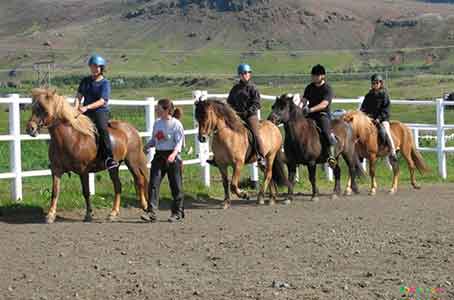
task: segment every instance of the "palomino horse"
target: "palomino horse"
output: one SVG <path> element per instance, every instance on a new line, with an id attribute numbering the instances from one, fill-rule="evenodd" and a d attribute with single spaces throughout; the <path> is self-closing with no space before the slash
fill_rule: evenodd
<path id="1" fill-rule="evenodd" d="M 376 195 L 377 185 L 375 175 L 376 162 L 377 158 L 387 156 L 391 153 L 388 146 L 379 145 L 378 138 L 378 131 L 375 124 L 367 115 L 360 111 L 352 111 L 344 115 L 343 119 L 351 124 L 353 129 L 354 135 L 357 140 L 356 145 L 359 157 L 368 159 L 369 163 L 369 172 L 371 180 L 369 195 Z M 416 184 L 415 169 L 417 169 L 422 173 L 429 170 L 421 155 L 416 149 L 410 129 L 405 125 L 397 121 L 391 121 L 390 124 L 392 136 L 396 148 L 406 160 L 410 173 L 412 186 L 416 189 L 421 188 Z M 393 172 L 392 186 L 389 193 L 394 194 L 397 190 L 400 171 L 398 161 L 390 161 Z"/>
<path id="2" fill-rule="evenodd" d="M 231 180 L 230 189 L 234 193 L 240 198 L 248 198 L 247 193 L 240 190 L 238 186 L 242 167 L 246 164 L 252 163 L 256 161 L 256 157 L 255 152 L 250 144 L 248 137 L 248 130 L 234 110 L 228 104 L 216 100 L 196 101 L 195 117 L 198 122 L 199 138 L 200 142 L 205 142 L 208 136 L 213 133 L 212 148 L 214 155 L 214 159 L 221 173 L 222 177 L 224 192 L 224 208 L 230 207 L 230 197 L 228 171 L 228 166 L 233 166 L 233 175 Z M 262 121 L 260 124 L 260 134 L 264 143 L 266 167 L 264 179 L 257 200 L 258 204 L 264 204 L 263 198 L 268 186 L 270 187 L 271 195 L 270 204 L 275 204 L 277 190 L 275 183 L 281 183 L 288 184 L 283 167 L 281 147 L 282 145 L 282 137 L 279 130 L 275 125 L 268 121 Z"/>
<path id="3" fill-rule="evenodd" d="M 53 223 L 56 218 L 57 202 L 59 197 L 61 176 L 65 173 L 74 172 L 80 176 L 83 194 L 86 202 L 86 210 L 85 221 L 92 221 L 92 210 L 89 189 L 89 172 L 97 172 L 105 169 L 104 160 L 97 155 L 96 130 L 90 119 L 77 111 L 66 101 L 65 97 L 59 95 L 54 91 L 43 89 L 33 89 L 32 94 L 32 115 L 27 125 L 27 133 L 32 136 L 37 136 L 41 127 L 47 127 L 51 137 L 49 147 L 49 156 L 53 182 L 51 204 L 46 219 L 46 223 Z M 109 131 L 115 160 L 125 162 L 134 178 L 137 194 L 142 207 L 147 208 L 147 186 L 148 180 L 146 158 L 142 150 L 142 141 L 136 129 L 128 123 L 119 121 L 111 121 Z M 109 172 L 115 191 L 115 198 L 112 210 L 108 218 L 112 220 L 119 216 L 121 185 L 117 167 Z"/>
<path id="4" fill-rule="evenodd" d="M 299 96 L 290 94 L 285 94 L 276 98 L 275 102 L 272 106 L 272 111 L 268 119 L 272 121 L 276 124 L 283 124 L 285 131 L 284 149 L 287 160 L 289 179 L 292 185 L 289 189 L 289 202 L 293 195 L 293 186 L 295 182 L 295 177 L 296 169 L 298 164 L 303 164 L 307 166 L 312 189 L 312 201 L 317 201 L 319 193 L 316 183 L 316 165 L 327 162 L 328 154 L 323 149 L 320 134 L 314 121 L 305 117 L 304 116 L 300 107 L 301 103 Z M 346 123 L 340 120 L 333 120 L 331 125 L 333 133 L 336 135 L 338 142 L 336 146 L 336 150 L 337 160 L 342 155 L 348 167 L 351 178 L 351 186 L 356 194 L 358 190 L 355 179 L 356 175 L 361 173 L 360 163 L 355 151 L 354 141 L 351 127 Z M 333 198 L 338 197 L 341 193 L 340 185 L 341 171 L 340 167 L 337 163 L 333 170 L 335 181 Z M 347 196 L 351 194 L 351 192 L 346 191 Z"/>

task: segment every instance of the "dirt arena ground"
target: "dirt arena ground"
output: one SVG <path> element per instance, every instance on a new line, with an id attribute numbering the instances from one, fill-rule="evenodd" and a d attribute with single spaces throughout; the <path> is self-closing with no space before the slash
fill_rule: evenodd
<path id="1" fill-rule="evenodd" d="M 454 187 L 447 185 L 425 186 L 417 193 L 404 186 L 396 196 L 389 196 L 383 190 L 375 197 L 362 195 L 334 200 L 322 196 L 318 203 L 308 202 L 308 196 L 302 195 L 290 206 L 279 205 L 257 207 L 253 202 L 235 201 L 232 209 L 225 211 L 218 208 L 220 202 L 196 200 L 188 203 L 187 216 L 184 224 L 169 224 L 165 221 L 169 213 L 166 209 L 160 212 L 161 223 L 147 224 L 139 222 L 140 211 L 133 208 L 122 210 L 122 219 L 115 224 L 104 221 L 108 210 L 97 210 L 95 223 L 82 224 L 83 212 L 60 212 L 58 222 L 52 225 L 41 224 L 37 215 L 0 215 L 0 299 L 238 299 L 409 299 L 406 287 L 419 289 L 421 299 L 454 299 Z"/>

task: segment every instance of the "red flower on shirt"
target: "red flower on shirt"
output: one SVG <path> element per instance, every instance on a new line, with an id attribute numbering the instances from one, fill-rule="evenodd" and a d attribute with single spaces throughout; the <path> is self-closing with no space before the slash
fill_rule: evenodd
<path id="1" fill-rule="evenodd" d="M 164 133 L 162 132 L 164 131 L 158 131 L 155 136 L 155 138 L 159 141 L 163 140 L 165 137 Z"/>

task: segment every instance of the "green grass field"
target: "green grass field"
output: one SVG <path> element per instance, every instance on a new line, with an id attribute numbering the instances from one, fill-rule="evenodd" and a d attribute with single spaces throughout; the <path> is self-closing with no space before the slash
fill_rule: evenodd
<path id="1" fill-rule="evenodd" d="M 143 55 L 128 55 L 128 61 L 122 63 L 118 53 L 109 58 L 112 62 L 107 75 L 114 81 L 120 79 L 127 83 L 123 86 L 114 84 L 112 99 L 143 99 L 147 97 L 181 99 L 190 99 L 192 91 L 198 89 L 216 93 L 227 93 L 236 79 L 233 74 L 238 62 L 247 61 L 253 65 L 255 80 L 262 94 L 279 95 L 287 92 L 302 93 L 309 77 L 297 74 L 308 73 L 313 64 L 323 62 L 330 72 L 341 72 L 361 70 L 366 67 L 375 68 L 383 68 L 385 64 L 381 59 L 370 59 L 366 62 L 353 53 L 346 51 L 330 51 L 303 53 L 283 53 L 269 52 L 257 53 L 227 52 L 219 49 L 209 48 L 191 52 L 168 53 L 162 52 L 158 45 L 145 46 Z M 387 83 L 392 99 L 432 99 L 440 97 L 444 92 L 454 90 L 454 75 L 434 75 L 428 73 L 424 75 L 391 72 Z M 356 98 L 365 94 L 369 88 L 368 74 L 344 74 L 328 76 L 338 98 Z M 213 179 L 211 189 L 203 187 L 199 166 L 186 166 L 184 176 L 186 193 L 192 196 L 199 195 L 203 196 L 222 197 L 222 189 L 218 172 L 212 167 Z M 435 107 L 408 105 L 393 105 L 391 118 L 410 123 L 436 123 Z M 24 204 L 47 207 L 50 195 L 51 183 L 50 177 L 24 179 Z M 28 141 L 22 143 L 23 170 L 48 169 L 47 141 Z M 84 207 L 78 176 L 64 176 L 59 207 L 67 209 Z M 96 207 L 110 206 L 113 196 L 113 190 L 106 171 L 96 175 L 96 195 L 93 199 Z M 78 80 L 85 72 L 85 68 L 71 72 L 65 71 L 57 73 L 54 81 L 60 94 L 74 95 Z M 143 108 L 112 107 L 112 118 L 129 121 L 141 131 L 145 130 L 145 125 Z M 435 153 L 423 153 L 424 157 L 433 170 L 429 174 L 417 177 L 424 185 L 441 181 L 437 174 L 437 162 Z M 9 93 L 16 92 L 26 96 L 31 92 L 33 74 L 21 74 L 23 81 L 20 88 L 0 88 L 0 93 Z M 135 202 L 135 194 L 131 176 L 126 172 L 122 172 L 125 204 L 130 205 Z M 0 142 L 0 172 L 10 171 L 9 154 L 9 143 Z M 0 189 L 0 207 L 7 207 L 14 204 L 9 199 L 10 189 L 8 180 L 3 180 Z M 0 105 L 0 134 L 6 134 L 8 130 L 8 114 L 4 105 Z M 380 163 L 379 176 L 379 184 L 389 186 L 391 173 Z M 193 128 L 192 108 L 186 106 L 183 122 L 186 129 Z M 184 159 L 195 158 L 193 154 L 187 153 L 190 148 L 194 149 L 194 136 L 188 136 Z M 419 60 L 409 60 L 406 65 L 398 66 L 402 69 L 423 67 L 424 62 Z M 307 173 L 303 170 L 298 189 L 308 191 Z M 448 182 L 454 182 L 454 163 L 448 159 Z M 323 175 L 319 174 L 321 187 L 325 191 L 330 190 L 332 184 L 326 181 Z M 446 123 L 454 125 L 454 110 L 448 110 L 445 116 Z M 263 102 L 262 118 L 269 114 L 271 102 Z M 21 116 L 23 130 L 31 112 L 26 109 Z M 408 183 L 408 172 L 403 165 L 402 185 Z M 163 198 L 170 198 L 167 183 L 163 184 Z M 334 105 L 333 109 L 341 108 L 354 109 L 356 105 Z M 362 190 L 366 192 L 368 179 L 362 179 Z M 190 83 L 196 77 L 196 82 Z M 246 169 L 243 178 L 247 175 Z"/>
<path id="2" fill-rule="evenodd" d="M 185 167 L 184 179 L 185 191 L 189 196 L 212 197 L 222 198 L 222 187 L 218 171 L 212 167 L 212 185 L 209 189 L 203 186 L 200 168 L 196 165 Z M 23 204 L 47 208 L 50 195 L 51 185 L 50 177 L 24 179 L 24 195 Z M 47 141 L 27 141 L 22 143 L 23 170 L 48 169 L 47 146 Z M 132 97 L 132 91 L 124 90 L 113 90 L 113 98 L 119 99 L 123 98 L 140 99 L 146 96 L 170 95 L 174 98 L 187 98 L 191 96 L 191 89 L 182 87 L 176 88 L 163 86 L 155 89 L 151 88 L 137 89 Z M 393 109 L 393 117 L 405 122 L 422 123 L 435 123 L 435 108 L 423 106 L 395 105 Z M 61 196 L 59 207 L 66 209 L 83 208 L 84 203 L 80 190 L 79 178 L 75 175 L 71 176 L 65 175 L 63 179 Z M 107 173 L 103 172 L 96 175 L 96 194 L 93 198 L 95 207 L 110 207 L 113 197 L 113 190 Z M 113 118 L 127 120 L 140 130 L 145 130 L 144 113 L 142 108 L 113 107 L 112 112 Z M 339 97 L 352 97 L 360 94 L 368 88 L 367 82 L 358 81 L 346 82 L 337 81 L 332 83 Z M 442 182 L 437 173 L 437 161 L 435 153 L 423 153 L 424 157 L 432 169 L 430 173 L 417 177 L 422 184 Z M 123 184 L 124 205 L 136 205 L 135 194 L 132 178 L 128 172 L 124 171 L 121 176 Z M 259 86 L 263 94 L 280 94 L 287 91 L 301 91 L 304 86 L 295 84 L 287 84 L 279 87 L 265 85 Z M 10 169 L 9 162 L 9 143 L 1 142 L 0 147 L 0 172 L 6 172 Z M 0 207 L 10 207 L 15 204 L 9 200 L 10 187 L 7 180 L 0 187 Z M 378 172 L 378 180 L 381 187 L 389 187 L 392 173 L 381 163 Z M 393 99 L 406 94 L 401 82 L 391 82 L 390 89 L 393 93 Z M 0 133 L 4 134 L 8 132 L 7 113 L 3 107 L 0 111 Z M 193 128 L 192 108 L 186 106 L 183 121 L 185 128 Z M 306 169 L 301 168 L 301 181 L 298 185 L 298 191 L 309 191 Z M 183 155 L 184 159 L 195 158 L 194 153 L 188 154 L 190 148 L 194 149 L 194 136 L 187 136 L 187 146 Z M 227 92 L 230 81 L 223 81 L 210 88 L 210 92 Z M 323 191 L 331 191 L 332 184 L 324 178 L 323 172 L 319 172 L 319 182 Z M 453 160 L 448 159 L 448 182 L 454 182 L 454 164 Z M 409 177 L 405 164 L 402 163 L 402 184 L 409 184 Z M 271 102 L 263 102 L 262 117 L 266 117 L 270 111 Z M 447 111 L 446 116 L 447 123 L 454 123 L 454 111 Z M 27 109 L 21 114 L 23 129 L 30 113 Z M 168 199 L 170 195 L 167 185 L 166 180 L 163 185 L 163 198 Z M 366 192 L 368 184 L 368 177 L 361 180 L 361 189 Z M 356 105 L 334 105 L 333 110 L 340 107 L 350 109 Z M 247 177 L 248 168 L 243 171 L 243 178 Z M 429 142 L 425 142 L 424 146 L 428 146 Z M 415 82 L 423 79 L 417 78 Z"/>

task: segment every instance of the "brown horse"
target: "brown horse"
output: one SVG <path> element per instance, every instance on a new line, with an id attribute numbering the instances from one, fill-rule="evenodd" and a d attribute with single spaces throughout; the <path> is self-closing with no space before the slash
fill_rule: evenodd
<path id="1" fill-rule="evenodd" d="M 373 122 L 367 115 L 360 111 L 352 111 L 344 115 L 343 119 L 352 124 L 354 135 L 357 140 L 356 147 L 360 157 L 368 159 L 369 163 L 369 172 L 371 180 L 369 195 L 376 195 L 377 185 L 375 175 L 376 162 L 377 158 L 388 156 L 390 152 L 389 146 L 379 145 L 378 138 L 378 131 L 376 126 Z M 398 121 L 391 121 L 390 124 L 392 136 L 397 151 L 399 151 L 406 161 L 410 172 L 411 182 L 412 186 L 416 189 L 421 188 L 416 184 L 415 169 L 417 169 L 422 173 L 429 171 L 429 169 L 425 163 L 421 154 L 417 151 L 413 141 L 413 137 L 410 129 L 405 125 Z M 392 186 L 388 193 L 395 194 L 397 190 L 400 171 L 398 161 L 390 161 L 393 172 Z"/>
<path id="2" fill-rule="evenodd" d="M 299 96 L 290 94 L 284 94 L 279 97 L 277 97 L 268 119 L 277 124 L 283 124 L 285 132 L 284 149 L 287 160 L 287 164 L 289 175 L 289 179 L 292 185 L 288 190 L 289 196 L 289 203 L 293 197 L 293 186 L 295 183 L 295 176 L 298 164 L 303 164 L 307 166 L 310 181 L 312 189 L 312 193 L 311 197 L 312 201 L 317 201 L 319 197 L 319 191 L 316 182 L 316 168 L 317 164 L 326 163 L 328 154 L 323 144 L 327 142 L 321 140 L 319 131 L 314 121 L 304 116 L 299 105 L 303 104 Z M 356 194 L 358 190 L 356 183 L 356 175 L 362 175 L 360 164 L 355 149 L 352 131 L 349 125 L 341 120 L 336 119 L 331 122 L 332 132 L 336 135 L 338 142 L 336 146 L 336 159 L 343 157 L 347 165 L 349 171 L 350 181 L 350 190 L 346 190 L 346 195 L 351 195 L 353 190 Z M 338 163 L 332 167 L 335 181 L 332 198 L 335 199 L 341 195 L 341 169 Z"/>
<path id="3" fill-rule="evenodd" d="M 32 115 L 27 125 L 27 133 L 32 136 L 37 136 L 41 128 L 47 127 L 50 135 L 49 154 L 52 176 L 52 193 L 51 204 L 46 219 L 46 223 L 53 223 L 56 218 L 57 203 L 60 191 L 60 183 L 63 173 L 76 172 L 80 177 L 83 193 L 86 203 L 86 210 L 85 221 L 92 221 L 92 210 L 89 189 L 89 172 L 98 172 L 105 169 L 103 159 L 97 155 L 96 130 L 90 119 L 84 115 L 80 114 L 66 101 L 65 97 L 59 95 L 54 91 L 43 89 L 33 89 L 32 94 Z M 136 129 L 128 123 L 119 121 L 111 121 L 109 131 L 115 160 L 125 162 L 133 176 L 135 181 L 136 191 L 142 208 L 147 208 L 147 191 L 148 175 L 145 156 L 143 152 L 142 141 Z M 121 184 L 117 167 L 109 172 L 115 191 L 115 198 L 112 210 L 108 218 L 112 220 L 119 216 Z"/>
<path id="4" fill-rule="evenodd" d="M 230 207 L 230 197 L 228 171 L 228 166 L 233 166 L 233 174 L 230 186 L 230 190 L 240 198 L 248 198 L 248 194 L 240 190 L 238 186 L 242 167 L 246 164 L 252 163 L 256 161 L 256 157 L 255 152 L 251 146 L 248 137 L 248 130 L 236 113 L 229 105 L 223 102 L 215 100 L 196 101 L 195 117 L 198 122 L 199 138 L 200 142 L 205 142 L 208 136 L 213 133 L 212 148 L 214 155 L 214 159 L 221 173 L 223 182 L 224 192 L 224 208 Z M 284 172 L 284 167 L 281 149 L 282 143 L 282 137 L 280 131 L 275 125 L 268 121 L 262 121 L 260 124 L 260 134 L 264 143 L 266 167 L 264 179 L 257 200 L 258 204 L 264 204 L 264 195 L 269 185 L 271 194 L 270 205 L 275 204 L 277 189 L 275 183 L 280 184 L 289 184 Z"/>

